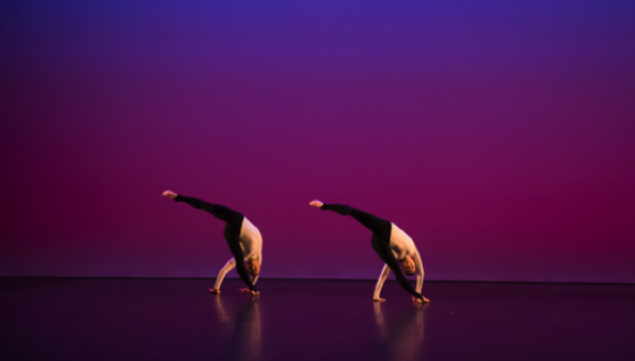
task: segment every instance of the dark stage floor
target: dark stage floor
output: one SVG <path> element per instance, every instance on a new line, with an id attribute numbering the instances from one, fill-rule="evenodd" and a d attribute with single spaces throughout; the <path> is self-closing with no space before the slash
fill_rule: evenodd
<path id="1" fill-rule="evenodd" d="M 423 293 L 433 301 L 428 307 L 415 306 L 395 282 L 386 283 L 383 295 L 389 300 L 382 304 L 372 303 L 373 281 L 354 281 L 261 280 L 258 285 L 262 293 L 256 301 L 236 290 L 243 285 L 237 280 L 227 280 L 219 297 L 206 292 L 213 280 L 193 279 L 108 279 L 0 278 L 0 360 L 339 360 L 635 360 L 635 285 L 615 285 L 514 284 L 498 283 L 425 283 Z"/>

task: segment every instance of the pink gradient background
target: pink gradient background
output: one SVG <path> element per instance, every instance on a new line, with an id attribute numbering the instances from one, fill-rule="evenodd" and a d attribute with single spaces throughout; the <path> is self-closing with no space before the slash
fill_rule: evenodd
<path id="1" fill-rule="evenodd" d="M 240 210 L 261 229 L 264 237 L 263 277 L 304 278 L 376 278 L 382 266 L 369 244 L 370 233 L 351 219 L 307 207 L 310 199 L 349 204 L 391 220 L 412 236 L 422 255 L 428 280 L 635 282 L 635 3 L 624 1 L 401 1 L 324 1 L 301 4 L 296 1 L 118 1 L 89 2 L 67 1 L 9 1 L 0 5 L 1 184 L 0 276 L 212 277 L 230 256 L 222 235 L 223 224 L 212 216 L 159 196 L 165 188 Z"/>

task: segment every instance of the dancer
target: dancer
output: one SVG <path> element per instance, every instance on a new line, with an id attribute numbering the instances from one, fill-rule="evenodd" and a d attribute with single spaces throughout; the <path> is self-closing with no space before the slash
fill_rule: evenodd
<path id="1" fill-rule="evenodd" d="M 227 223 L 224 229 L 224 236 L 227 243 L 233 256 L 220 271 L 213 289 L 209 289 L 213 293 L 220 293 L 220 287 L 225 276 L 229 271 L 235 267 L 241 278 L 248 288 L 240 290 L 246 292 L 251 292 L 254 296 L 259 293 L 255 285 L 259 276 L 262 257 L 262 237 L 258 229 L 242 214 L 222 205 L 212 204 L 196 198 L 179 195 L 170 190 L 165 190 L 162 195 L 172 198 L 175 202 L 184 202 L 192 206 L 197 209 L 201 209 L 211 214 L 215 217 Z"/>
<path id="2" fill-rule="evenodd" d="M 395 273 L 398 283 L 408 292 L 413 295 L 413 300 L 419 303 L 428 303 L 429 299 L 422 296 L 420 292 L 423 284 L 424 272 L 420 256 L 412 239 L 393 223 L 346 205 L 332 204 L 326 204 L 318 200 L 308 203 L 314 207 L 324 210 L 330 210 L 343 215 L 349 215 L 373 232 L 371 240 L 371 245 L 385 265 L 377 282 L 373 298 L 377 302 L 385 302 L 385 299 L 380 298 L 380 293 L 384 283 L 391 270 Z M 417 271 L 417 281 L 415 290 L 402 272 L 402 271 L 408 275 L 412 275 Z"/>

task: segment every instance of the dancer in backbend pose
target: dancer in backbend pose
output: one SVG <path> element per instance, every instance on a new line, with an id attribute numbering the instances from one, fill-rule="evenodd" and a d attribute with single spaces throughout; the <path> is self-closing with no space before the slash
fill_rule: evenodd
<path id="1" fill-rule="evenodd" d="M 235 267 L 241 278 L 248 288 L 240 291 L 250 292 L 255 295 L 259 293 L 255 286 L 260 272 L 260 268 L 262 257 L 262 237 L 258 229 L 242 214 L 222 205 L 208 203 L 200 199 L 179 195 L 169 190 L 165 190 L 162 195 L 172 198 L 177 202 L 184 202 L 192 206 L 197 209 L 201 209 L 226 222 L 224 230 L 224 236 L 227 243 L 233 256 L 220 271 L 213 289 L 209 289 L 213 293 L 220 293 L 220 286 L 226 274 Z"/>
<path id="2" fill-rule="evenodd" d="M 386 301 L 379 296 L 384 283 L 391 270 L 395 273 L 398 283 L 408 292 L 413 295 L 413 300 L 419 303 L 426 303 L 430 300 L 422 296 L 420 292 L 423 284 L 424 272 L 420 256 L 412 239 L 393 223 L 346 205 L 332 204 L 326 204 L 318 200 L 313 200 L 309 205 L 325 210 L 330 210 L 343 215 L 349 215 L 373 232 L 371 240 L 371 245 L 381 259 L 385 264 L 376 285 L 373 300 L 380 303 Z M 417 272 L 416 291 L 403 274 L 401 270 L 408 275 L 412 275 Z"/>

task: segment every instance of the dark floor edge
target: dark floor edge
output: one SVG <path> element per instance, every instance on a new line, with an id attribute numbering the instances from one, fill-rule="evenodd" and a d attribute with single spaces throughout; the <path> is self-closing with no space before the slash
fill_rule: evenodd
<path id="1" fill-rule="evenodd" d="M 102 280 L 112 280 L 116 279 L 121 280 L 212 280 L 217 277 L 118 277 L 110 276 L 104 277 L 82 276 L 0 276 L 0 280 L 5 279 L 55 279 Z M 459 283 L 482 284 L 543 284 L 566 285 L 619 285 L 630 286 L 635 285 L 635 283 L 620 283 L 590 282 L 558 282 L 524 281 L 495 281 L 473 280 L 426 280 L 424 283 Z M 287 281 L 306 281 L 329 282 L 377 282 L 373 279 L 350 279 L 328 278 L 260 278 L 260 280 Z M 226 277 L 225 280 L 240 280 L 240 278 Z M 387 282 L 396 282 L 396 280 L 387 280 Z"/>

